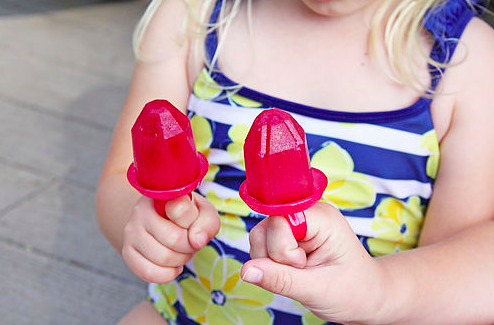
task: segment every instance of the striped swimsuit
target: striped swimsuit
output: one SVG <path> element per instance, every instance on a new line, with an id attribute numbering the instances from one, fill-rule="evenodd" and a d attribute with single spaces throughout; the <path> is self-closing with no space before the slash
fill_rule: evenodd
<path id="1" fill-rule="evenodd" d="M 221 228 L 217 236 L 186 265 L 182 274 L 171 284 L 149 284 L 149 296 L 158 311 L 172 324 L 248 325 L 293 324 L 316 325 L 325 324 L 300 304 L 287 298 L 273 294 L 241 280 L 239 272 L 243 263 L 250 259 L 248 233 L 264 216 L 251 211 L 239 197 L 238 190 L 245 177 L 245 168 L 243 158 L 243 144 L 251 123 L 262 110 L 274 107 L 290 112 L 306 131 L 311 165 L 326 173 L 329 182 L 321 200 L 339 208 L 368 252 L 374 257 L 410 249 L 416 246 L 426 210 L 432 193 L 432 187 L 439 165 L 439 148 L 430 112 L 431 99 L 424 97 L 409 107 L 392 111 L 356 113 L 334 111 L 311 107 L 273 97 L 237 84 L 222 73 L 217 64 L 211 71 L 204 69 L 196 81 L 189 101 L 188 108 L 197 147 L 207 158 L 210 164 L 208 174 L 197 191 L 207 198 L 220 212 Z M 431 13 L 425 20 L 425 26 L 436 40 L 431 53 L 432 58 L 441 62 L 449 62 L 459 38 L 467 24 L 476 13 L 465 0 L 451 0 Z M 206 49 L 211 59 L 217 47 L 217 34 L 213 32 L 206 37 Z M 432 71 L 431 88 L 435 90 L 443 71 Z M 211 16 L 211 22 L 217 21 L 221 2 L 219 0 Z"/>

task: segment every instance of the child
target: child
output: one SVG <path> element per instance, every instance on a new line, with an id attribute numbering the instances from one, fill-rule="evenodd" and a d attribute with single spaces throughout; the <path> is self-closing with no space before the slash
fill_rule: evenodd
<path id="1" fill-rule="evenodd" d="M 102 231 L 135 274 L 149 282 L 149 300 L 135 307 L 119 324 L 167 324 L 232 324 L 323 324 L 327 321 L 363 323 L 493 323 L 494 317 L 487 295 L 493 288 L 494 204 L 489 188 L 494 180 L 492 140 L 494 136 L 494 31 L 474 15 L 482 8 L 479 0 L 318 0 L 192 1 L 168 0 L 152 2 L 137 31 L 137 61 L 129 94 L 117 126 L 97 193 L 97 214 Z M 265 218 L 253 212 L 239 199 L 238 189 L 245 176 L 242 147 L 248 128 L 260 110 L 275 107 L 291 112 L 306 131 L 312 166 L 324 171 L 330 180 L 322 201 L 307 211 L 308 235 L 299 244 L 294 241 L 283 219 L 276 217 Z M 197 147 L 211 163 L 207 177 L 192 198 L 185 196 L 166 203 L 167 220 L 156 214 L 151 200 L 139 195 L 127 182 L 125 172 L 132 159 L 130 130 L 144 103 L 159 97 L 167 99 L 190 116 Z M 205 27 L 197 21 L 210 21 L 204 41 L 195 32 Z M 188 33 L 184 33 L 184 18 L 188 15 Z M 373 259 L 369 256 L 390 255 Z"/>

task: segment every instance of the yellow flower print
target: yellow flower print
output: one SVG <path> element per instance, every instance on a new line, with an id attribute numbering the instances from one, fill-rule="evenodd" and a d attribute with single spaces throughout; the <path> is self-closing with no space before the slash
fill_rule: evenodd
<path id="1" fill-rule="evenodd" d="M 213 80 L 206 69 L 203 69 L 196 80 L 193 86 L 193 92 L 197 97 L 205 100 L 213 98 L 218 96 L 222 92 L 222 88 Z"/>
<path id="2" fill-rule="evenodd" d="M 338 122 L 339 125 L 349 127 L 354 127 L 358 125 L 358 123 L 344 122 Z"/>
<path id="3" fill-rule="evenodd" d="M 244 107 L 261 107 L 262 105 L 261 103 L 245 97 L 237 94 L 233 91 L 228 93 L 230 94 L 229 95 L 232 100 L 237 104 Z"/>
<path id="4" fill-rule="evenodd" d="M 229 213 L 242 216 L 246 216 L 252 211 L 243 201 L 240 197 L 228 198 L 224 200 L 220 198 L 214 190 L 211 190 L 206 193 L 206 198 L 214 205 L 217 210 L 225 213 Z"/>
<path id="5" fill-rule="evenodd" d="M 243 149 L 246 137 L 249 131 L 249 125 L 239 124 L 238 125 L 234 125 L 228 130 L 228 135 L 233 142 L 227 146 L 227 150 L 231 158 L 242 166 L 243 170 L 245 170 L 244 154 Z"/>
<path id="6" fill-rule="evenodd" d="M 213 247 L 207 246 L 196 254 L 194 261 L 194 267 L 198 278 L 190 277 L 181 280 L 183 301 L 184 308 L 188 315 L 197 322 L 218 325 L 265 325 L 272 324 L 273 316 L 267 309 L 267 305 L 273 301 L 273 294 L 258 287 L 241 280 L 239 271 L 242 265 L 239 261 L 229 257 L 219 255 Z"/>
<path id="7" fill-rule="evenodd" d="M 225 88 L 221 86 L 212 79 L 212 78 L 205 67 L 199 75 L 195 82 L 193 86 L 193 92 L 196 97 L 206 100 L 218 97 L 222 92 Z M 234 90 L 227 91 L 227 96 L 235 103 L 241 106 L 246 107 L 260 107 L 263 105 L 261 103 L 256 101 L 237 94 L 238 89 Z"/>
<path id="8" fill-rule="evenodd" d="M 159 300 L 153 302 L 153 304 L 158 311 L 167 319 L 175 321 L 177 317 L 177 311 L 173 305 L 174 305 L 177 300 L 177 292 L 175 284 L 171 283 L 164 284 L 156 284 L 153 289 L 160 298 Z"/>
<path id="9" fill-rule="evenodd" d="M 367 241 L 370 251 L 374 255 L 385 255 L 400 251 L 406 250 L 416 247 L 424 217 L 425 206 L 421 206 L 421 199 L 417 196 L 412 196 L 406 203 L 394 198 L 387 198 L 382 200 L 375 212 L 375 216 L 371 224 L 371 229 L 377 232 L 377 238 L 369 238 Z"/>
<path id="10" fill-rule="evenodd" d="M 320 169 L 328 178 L 328 184 L 323 194 L 323 200 L 334 205 L 340 209 L 348 210 L 365 208 L 373 205 L 375 201 L 376 193 L 372 184 L 365 175 L 354 171 L 354 164 L 352 159 L 346 150 L 342 149 L 339 145 L 333 142 L 329 142 L 328 144 L 314 154 L 311 160 L 311 165 L 316 168 Z"/>
<path id="11" fill-rule="evenodd" d="M 217 238 L 222 236 L 228 239 L 233 241 L 243 239 L 247 234 L 246 228 L 244 223 L 239 216 L 228 213 L 220 215 L 220 219 L 221 225 L 219 233 L 217 234 Z"/>
<path id="12" fill-rule="evenodd" d="M 427 160 L 426 172 L 428 176 L 434 179 L 436 178 L 439 167 L 440 157 L 440 151 L 436 133 L 435 130 L 431 130 L 422 135 L 421 140 L 421 148 L 425 149 L 431 153 Z"/>
<path id="13" fill-rule="evenodd" d="M 207 159 L 208 157 L 213 136 L 211 126 L 207 119 L 197 115 L 195 115 L 190 119 L 195 142 L 197 150 L 203 154 Z M 219 166 L 217 165 L 209 164 L 208 172 L 205 177 L 203 181 L 212 181 L 215 177 L 219 170 Z"/>
<path id="14" fill-rule="evenodd" d="M 301 318 L 302 322 L 303 325 L 322 325 L 327 323 L 327 321 L 321 319 L 316 316 L 310 311 L 297 301 L 294 300 L 293 302 L 296 307 L 303 312 L 303 314 Z"/>

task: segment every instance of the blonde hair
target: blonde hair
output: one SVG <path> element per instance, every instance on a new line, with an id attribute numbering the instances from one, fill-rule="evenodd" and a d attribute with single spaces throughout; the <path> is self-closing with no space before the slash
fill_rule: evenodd
<path id="1" fill-rule="evenodd" d="M 440 62 L 432 59 L 421 43 L 421 35 L 424 28 L 424 21 L 431 12 L 446 4 L 449 0 L 383 0 L 381 5 L 374 14 L 372 21 L 369 42 L 369 46 L 372 54 L 388 77 L 398 83 L 430 96 L 437 91 L 429 89 L 430 85 L 422 82 L 417 72 L 419 58 L 425 59 L 429 66 L 440 74 L 447 67 L 461 62 L 464 58 L 455 63 L 447 62 Z M 387 68 L 377 54 L 377 48 L 381 41 L 384 45 L 387 61 Z M 470 0 L 464 0 L 473 11 L 481 12 L 480 6 Z M 459 39 L 448 39 L 447 42 L 460 42 Z"/>
<path id="2" fill-rule="evenodd" d="M 217 60 L 218 55 L 232 20 L 234 19 L 238 12 L 242 1 L 247 1 L 249 4 L 249 23 L 250 21 L 250 6 L 251 0 L 237 0 L 227 1 L 232 3 L 229 7 L 228 14 L 226 8 L 227 8 L 226 1 L 222 1 L 222 6 L 220 12 L 220 17 L 216 23 L 212 24 L 209 23 L 209 17 L 214 6 L 217 0 L 182 0 L 187 6 L 187 14 L 184 18 L 184 23 L 182 27 L 183 35 L 188 34 L 194 40 L 196 45 L 198 44 L 197 40 L 201 40 L 208 34 L 216 30 L 220 30 L 220 42 L 214 58 L 206 58 L 202 50 L 197 52 L 202 52 L 203 59 L 206 63 L 210 60 L 214 64 Z M 141 53 L 140 48 L 142 40 L 147 28 L 155 13 L 161 4 L 163 0 L 152 0 L 149 4 L 134 30 L 132 40 L 133 50 L 135 57 L 139 60 L 144 59 Z M 250 22 L 248 26 L 253 26 Z M 195 50 L 199 49 L 196 46 Z"/>
<path id="3" fill-rule="evenodd" d="M 449 0 L 380 0 L 381 3 L 373 14 L 370 27 L 369 48 L 372 56 L 378 63 L 386 75 L 395 82 L 415 90 L 420 93 L 431 94 L 435 92 L 429 89 L 430 85 L 422 82 L 417 72 L 419 58 L 425 59 L 427 63 L 440 73 L 447 66 L 451 64 L 447 62 L 439 62 L 432 59 L 422 45 L 421 38 L 427 13 L 447 3 Z M 214 24 L 209 24 L 209 16 L 217 0 L 183 0 L 188 8 L 188 13 L 184 23 L 184 33 L 192 35 L 195 39 L 193 50 L 196 55 L 201 55 L 204 62 L 208 68 L 214 67 L 231 22 L 239 12 L 239 8 L 242 1 L 247 1 L 249 28 L 252 28 L 251 17 L 251 0 L 239 0 L 223 1 L 218 21 Z M 139 47 L 146 28 L 162 0 L 152 0 L 134 31 L 133 40 L 133 47 L 137 60 L 141 57 Z M 202 40 L 207 34 L 217 30 L 219 42 L 214 57 L 206 58 Z M 472 9 L 479 11 L 479 5 L 471 0 L 464 0 Z M 379 46 L 383 46 L 385 51 L 385 59 L 377 53 Z M 460 41 L 456 39 L 447 41 Z M 226 2 L 230 3 L 227 7 Z"/>

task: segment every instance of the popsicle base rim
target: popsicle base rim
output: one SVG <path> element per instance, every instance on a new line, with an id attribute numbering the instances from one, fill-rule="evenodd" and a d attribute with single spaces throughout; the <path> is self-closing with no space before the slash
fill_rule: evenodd
<path id="1" fill-rule="evenodd" d="M 168 200 L 176 198 L 187 194 L 193 191 L 197 188 L 204 178 L 208 171 L 208 162 L 205 156 L 198 151 L 198 155 L 200 171 L 198 177 L 191 182 L 181 187 L 169 190 L 153 190 L 145 188 L 139 185 L 136 175 L 136 169 L 133 162 L 130 165 L 127 171 L 127 177 L 131 185 L 138 191 L 145 196 L 150 198 L 157 199 L 161 199 Z"/>
<path id="2" fill-rule="evenodd" d="M 316 168 L 311 168 L 310 170 L 313 180 L 313 194 L 310 196 L 297 201 L 281 204 L 266 204 L 251 196 L 248 192 L 247 185 L 247 181 L 243 182 L 240 187 L 239 192 L 241 198 L 250 208 L 259 213 L 267 215 L 287 215 L 306 210 L 320 200 L 328 182 L 326 175 Z"/>

